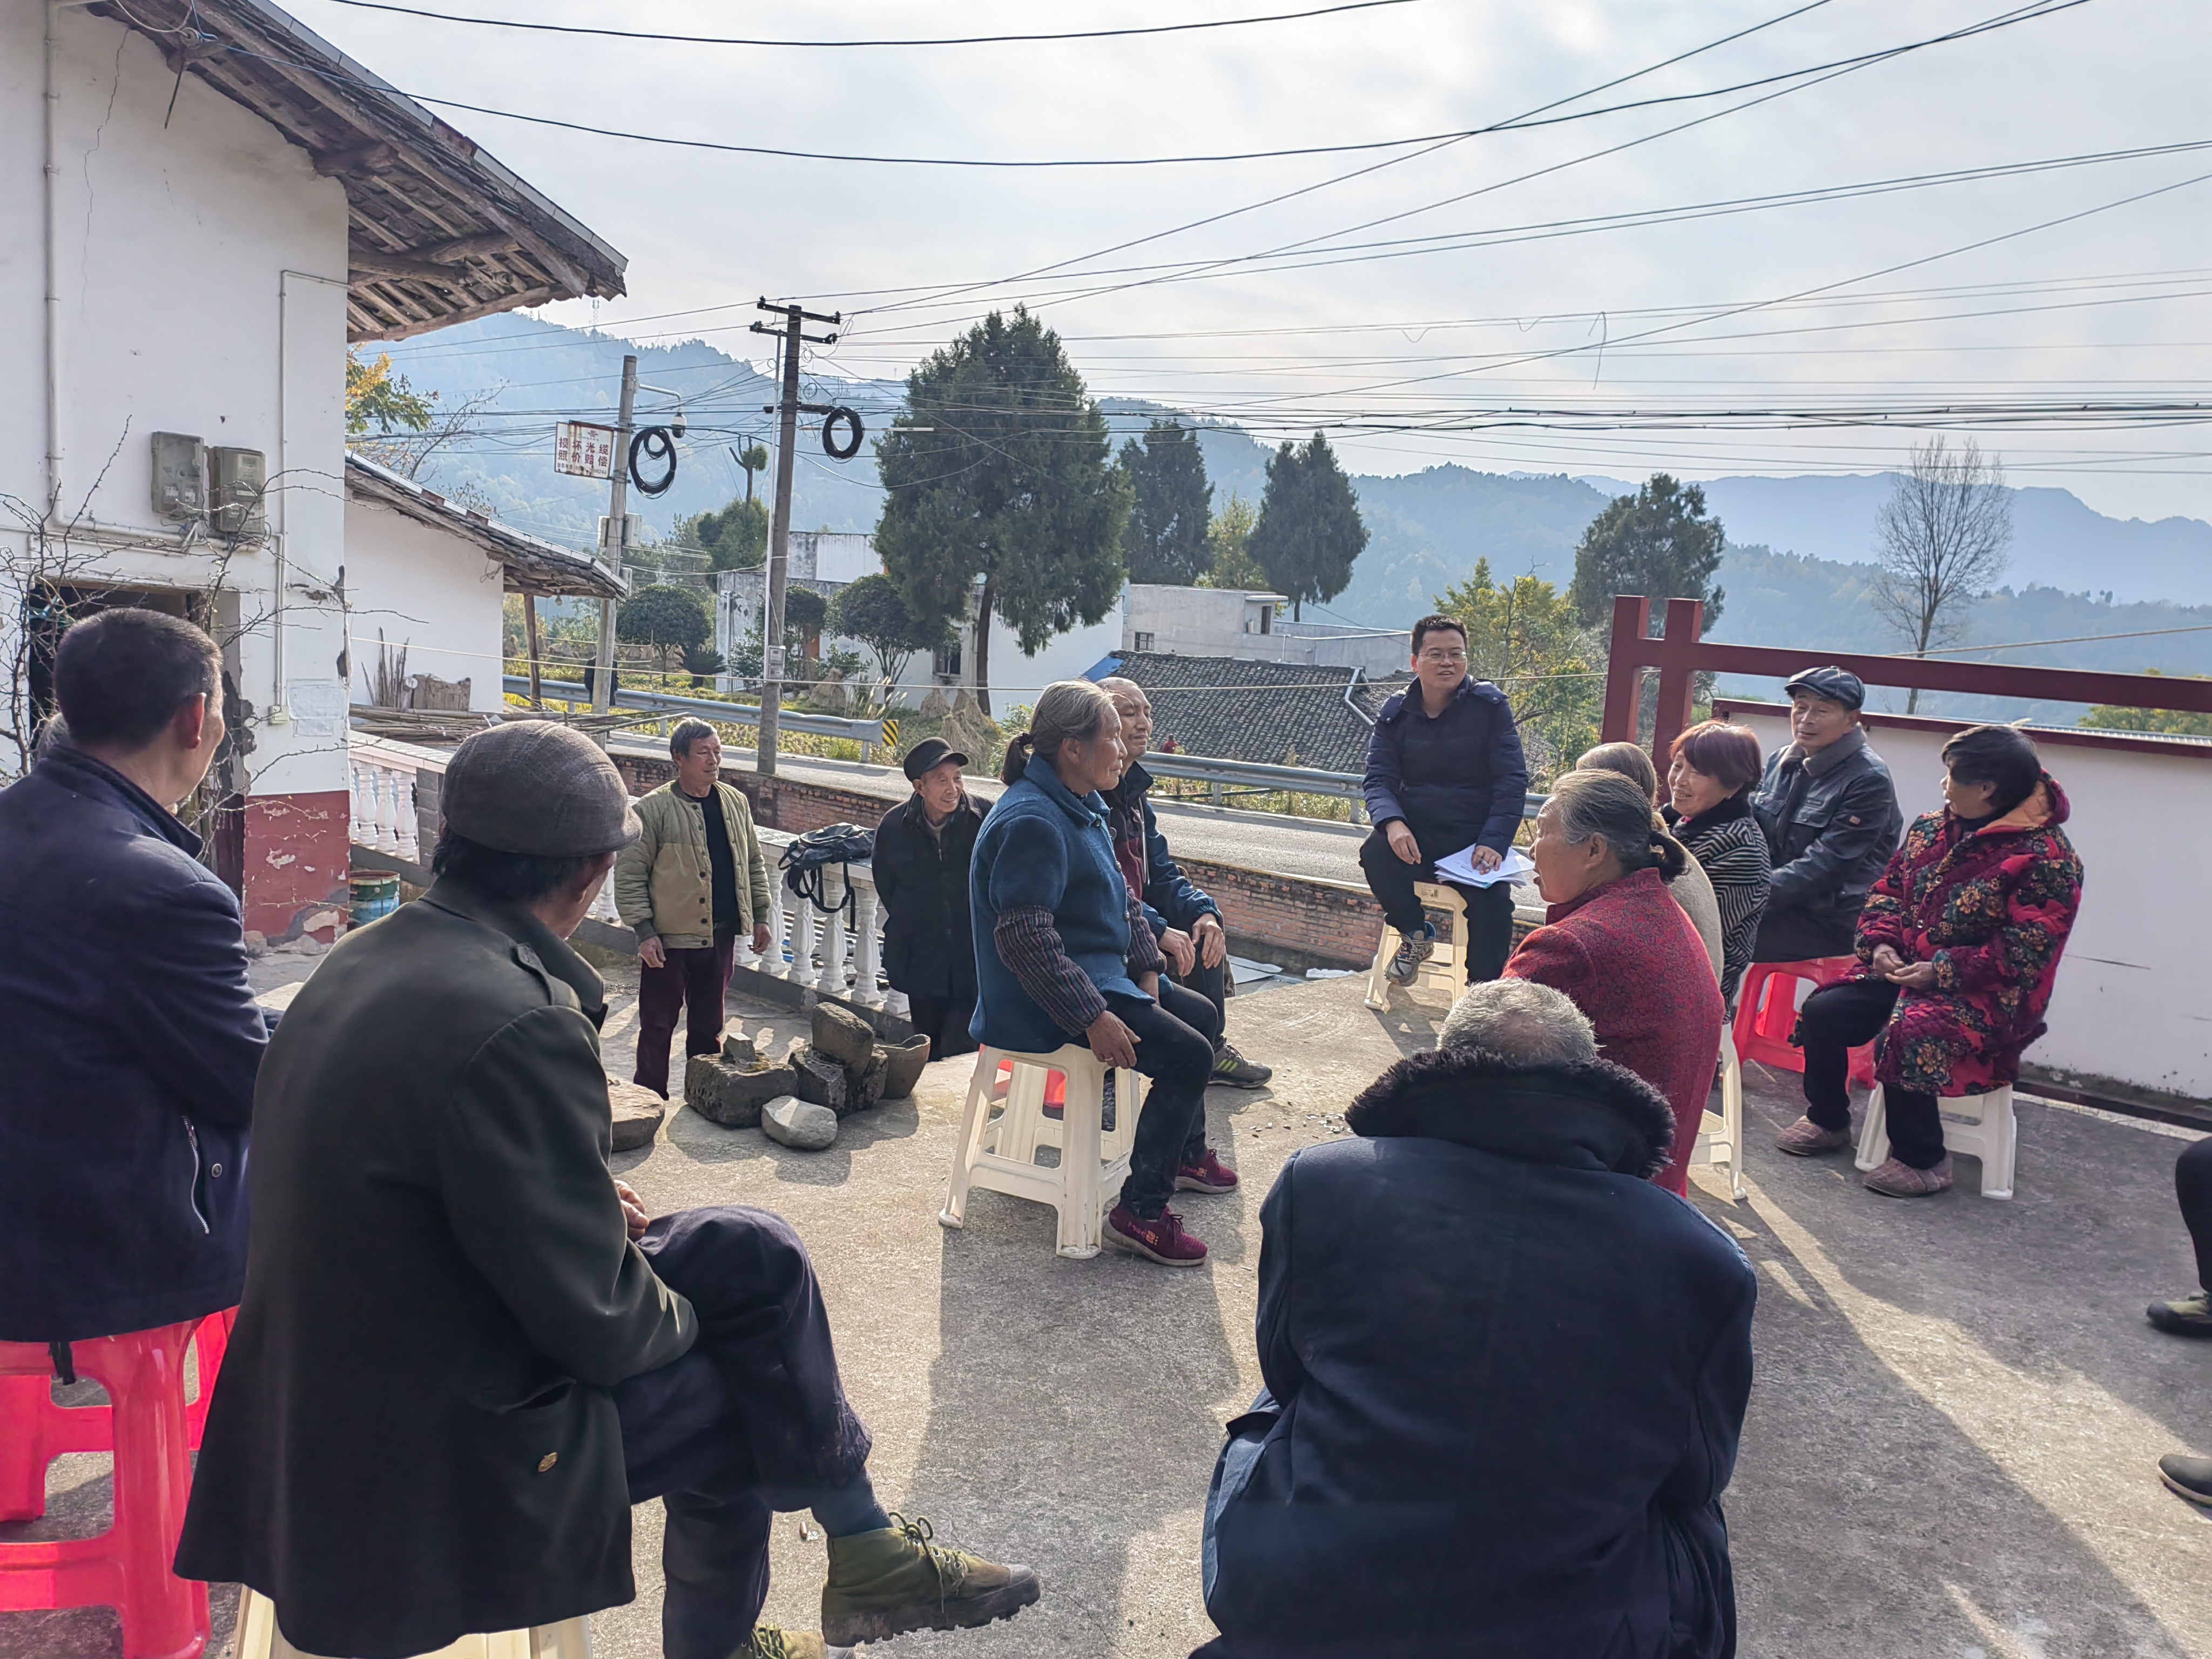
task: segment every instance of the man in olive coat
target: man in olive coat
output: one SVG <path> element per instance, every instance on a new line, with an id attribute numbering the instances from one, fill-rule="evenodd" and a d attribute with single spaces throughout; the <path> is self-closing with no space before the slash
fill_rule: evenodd
<path id="1" fill-rule="evenodd" d="M 664 1652 L 672 1659 L 820 1659 L 823 1636 L 760 1627 L 773 1512 L 811 1508 L 830 1539 L 823 1629 L 836 1644 L 988 1621 L 1036 1599 L 1036 1575 L 925 1544 L 922 1527 L 893 1527 L 867 1482 L 868 1435 L 846 1402 L 818 1289 L 803 1245 L 780 1217 L 740 1207 L 692 1210 L 653 1221 L 607 1169 L 610 1119 L 597 1029 L 605 1010 L 600 980 L 567 943 L 638 823 L 612 763 L 580 733 L 534 720 L 495 727 L 464 743 L 447 768 L 436 882 L 423 898 L 343 939 L 294 1001 L 258 1077 L 251 1186 L 256 1216 L 241 1310 L 215 1395 L 176 1567 L 184 1577 L 245 1583 L 270 1597 L 287 1639 L 308 1652 L 389 1659 L 437 1650 L 463 1634 L 553 1623 L 631 1600 L 629 1505 L 665 1498 Z"/>

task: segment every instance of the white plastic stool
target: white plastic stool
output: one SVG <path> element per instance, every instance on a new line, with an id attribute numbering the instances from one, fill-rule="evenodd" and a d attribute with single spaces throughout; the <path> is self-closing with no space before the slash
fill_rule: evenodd
<path id="1" fill-rule="evenodd" d="M 1110 1134 L 1102 1129 L 1102 1101 L 1107 1069 L 1085 1046 L 1070 1045 L 1050 1054 L 1025 1054 L 986 1047 L 978 1052 L 939 1224 L 950 1228 L 963 1227 L 970 1188 L 979 1188 L 1054 1206 L 1058 1214 L 1057 1254 L 1074 1259 L 1091 1259 L 1101 1249 L 1106 1200 L 1124 1182 L 1146 1083 L 1133 1070 L 1115 1070 L 1116 1123 Z M 1060 1121 L 1044 1115 L 1046 1078 L 1054 1071 L 1066 1077 L 1065 1101 Z M 1060 1154 L 1055 1168 L 1036 1164 L 1036 1153 L 1042 1146 L 1056 1147 Z M 1001 1063 L 1010 1063 L 1012 1075 L 1003 1091 L 995 1086 Z"/>
<path id="2" fill-rule="evenodd" d="M 2010 1200 L 2014 1194 L 2017 1135 L 2011 1085 L 2004 1085 L 1988 1094 L 1938 1100 L 1947 1153 L 1975 1157 L 1982 1166 L 1981 1195 L 1990 1200 Z M 1890 1156 L 1883 1089 L 1878 1083 L 1870 1094 L 1855 1162 L 1861 1171 L 1874 1170 Z"/>
<path id="3" fill-rule="evenodd" d="M 1417 881 L 1413 887 L 1425 910 L 1441 910 L 1450 916 L 1452 924 L 1449 941 L 1439 937 L 1430 957 L 1420 964 L 1408 990 L 1434 986 L 1455 999 L 1465 990 L 1468 930 L 1465 900 L 1458 890 L 1446 885 Z M 1382 1011 L 1387 1006 L 1389 965 L 1399 947 L 1397 931 L 1386 923 L 1372 963 L 1364 1002 L 1369 1010 Z"/>
<path id="4" fill-rule="evenodd" d="M 1718 1115 L 1708 1110 L 1703 1114 L 1699 1133 L 1691 1160 L 1692 1166 L 1726 1164 L 1729 1167 L 1732 1200 L 1741 1202 L 1747 1194 L 1742 1164 L 1743 1132 L 1743 1099 L 1740 1059 L 1728 1023 L 1723 1022 L 1719 1050 L 1723 1110 Z"/>
<path id="5" fill-rule="evenodd" d="M 587 1619 L 575 1618 L 553 1625 L 508 1632 L 469 1635 L 418 1659 L 592 1659 Z M 292 1646 L 277 1627 L 274 1603 L 250 1588 L 245 1591 L 240 1609 L 234 1659 L 323 1659 Z"/>

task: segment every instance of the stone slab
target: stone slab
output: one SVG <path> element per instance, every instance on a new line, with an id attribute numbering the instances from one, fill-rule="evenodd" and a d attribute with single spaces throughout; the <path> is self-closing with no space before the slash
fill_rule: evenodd
<path id="1" fill-rule="evenodd" d="M 635 1150 L 652 1143 L 665 1116 L 666 1104 L 656 1092 L 641 1085 L 609 1077 L 608 1082 L 611 1121 L 611 1151 L 618 1152 Z"/>
<path id="2" fill-rule="evenodd" d="M 760 1127 L 766 1137 L 793 1150 L 820 1151 L 830 1147 L 837 1139 L 839 1122 L 838 1115 L 829 1108 L 792 1096 L 781 1096 L 762 1109 Z"/>

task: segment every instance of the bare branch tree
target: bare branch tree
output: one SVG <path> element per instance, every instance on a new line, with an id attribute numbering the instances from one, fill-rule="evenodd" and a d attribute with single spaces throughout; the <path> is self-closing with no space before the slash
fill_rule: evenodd
<path id="1" fill-rule="evenodd" d="M 1971 603 L 1993 586 L 2005 568 L 2012 532 L 2011 504 L 1999 456 L 1984 456 L 1972 438 L 1954 452 L 1942 435 L 1911 451 L 1909 473 L 1899 477 L 1876 521 L 1880 571 L 1871 596 L 1875 611 L 1899 633 L 1916 657 L 1958 640 L 1964 633 Z M 1907 713 L 1916 712 L 1919 690 L 1909 696 Z"/>

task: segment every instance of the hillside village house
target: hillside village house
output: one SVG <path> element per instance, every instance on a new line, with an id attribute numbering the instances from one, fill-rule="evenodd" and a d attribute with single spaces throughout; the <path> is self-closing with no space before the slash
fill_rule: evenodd
<path id="1" fill-rule="evenodd" d="M 52 647 L 69 615 L 107 604 L 151 604 L 198 617 L 222 640 L 234 740 L 199 808 L 214 866 L 242 895 L 246 926 L 275 938 L 331 931 L 349 872 L 348 703 L 363 700 L 380 612 L 388 639 L 419 632 L 466 670 L 419 654 L 410 665 L 471 685 L 471 703 L 496 704 L 499 591 L 538 580 L 541 591 L 605 592 L 611 579 L 404 485 L 348 469 L 343 421 L 348 343 L 389 341 L 520 306 L 623 292 L 622 256 L 451 127 L 262 0 L 10 0 L 0 11 L 0 781 L 18 772 L 48 704 Z"/>

